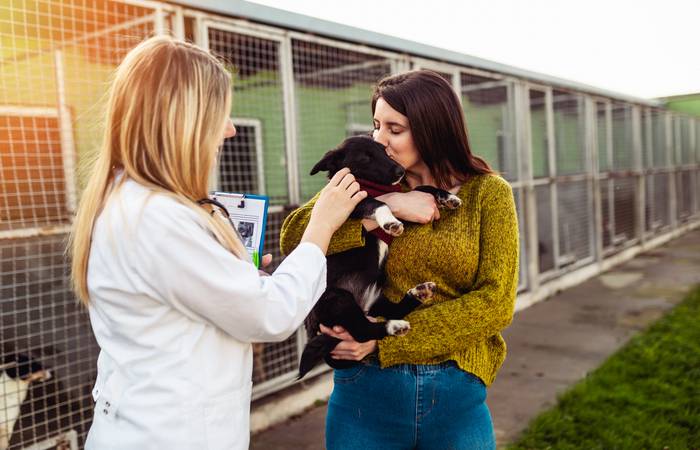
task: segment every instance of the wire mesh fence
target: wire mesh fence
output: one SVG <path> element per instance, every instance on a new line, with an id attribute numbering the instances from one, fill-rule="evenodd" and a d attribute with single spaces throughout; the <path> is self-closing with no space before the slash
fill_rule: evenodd
<path id="1" fill-rule="evenodd" d="M 311 197 L 325 184 L 322 175 L 309 176 L 311 166 L 345 137 L 372 130 L 370 100 L 372 87 L 380 78 L 410 67 L 435 67 L 456 90 L 465 112 L 471 148 L 513 185 L 521 234 L 520 292 L 525 291 L 684 225 L 697 223 L 700 216 L 700 120 L 663 109 L 520 79 L 471 67 L 463 67 L 381 49 L 185 9 L 163 2 L 144 1 L 74 0 L 60 2 L 10 0 L 0 5 L 0 260 L 2 286 L 0 290 L 0 448 L 74 448 L 82 445 L 92 416 L 92 389 L 98 352 L 85 311 L 80 308 L 70 290 L 65 242 L 80 192 L 101 137 L 101 110 L 110 75 L 129 49 L 149 34 L 169 32 L 191 39 L 219 55 L 233 72 L 232 116 L 239 135 L 224 142 L 212 189 L 261 193 L 271 197 L 264 251 L 274 254 L 273 270 L 283 257 L 279 250 L 279 230 L 288 212 Z M 303 332 L 284 342 L 254 346 L 254 398 L 293 384 Z"/>
<path id="2" fill-rule="evenodd" d="M 326 180 L 320 175 L 309 177 L 310 170 L 326 152 L 336 147 L 342 138 L 358 134 L 369 134 L 373 127 L 369 101 L 372 84 L 391 73 L 390 62 L 380 55 L 340 48 L 324 43 L 297 38 L 292 40 L 292 58 L 296 107 L 296 129 L 297 133 L 299 173 L 302 199 L 308 199 L 321 189 Z"/>
<path id="3" fill-rule="evenodd" d="M 467 127 L 470 146 L 507 180 L 512 181 L 518 180 L 519 176 L 517 152 L 515 148 L 514 111 L 514 104 L 512 96 L 512 89 L 508 82 L 475 74 L 461 73 L 462 102 L 467 122 Z"/>
<path id="4" fill-rule="evenodd" d="M 95 377 L 95 364 L 98 351 L 85 312 L 79 308 L 69 287 L 68 264 L 64 256 L 66 235 L 77 200 L 77 191 L 82 182 L 76 162 L 90 157 L 99 139 L 98 111 L 109 75 L 130 48 L 154 31 L 153 9 L 121 2 L 47 1 L 9 1 L 0 5 L 0 229 L 0 261 L 2 284 L 0 299 L 0 365 L 2 372 L 0 387 L 0 448 L 17 448 L 44 443 L 49 448 L 72 448 L 82 441 L 91 421 L 92 403 L 90 393 Z"/>

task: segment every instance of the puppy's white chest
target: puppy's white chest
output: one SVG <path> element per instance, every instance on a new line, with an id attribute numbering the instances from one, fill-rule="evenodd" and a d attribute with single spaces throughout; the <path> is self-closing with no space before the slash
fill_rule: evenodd
<path id="1" fill-rule="evenodd" d="M 388 246 L 383 240 L 379 239 L 378 240 L 378 267 L 383 267 L 384 263 L 385 263 L 388 252 Z"/>

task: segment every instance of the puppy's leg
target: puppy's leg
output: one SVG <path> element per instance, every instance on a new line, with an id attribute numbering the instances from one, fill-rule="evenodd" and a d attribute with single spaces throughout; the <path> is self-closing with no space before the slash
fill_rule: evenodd
<path id="1" fill-rule="evenodd" d="M 384 204 L 375 210 L 371 219 L 375 220 L 385 232 L 392 236 L 399 236 L 403 233 L 404 229 L 403 223 L 398 220 L 393 214 L 387 205 Z"/>
<path id="2" fill-rule="evenodd" d="M 376 209 L 384 205 L 384 203 L 376 199 L 371 197 L 367 197 L 357 204 L 357 205 L 351 213 L 349 217 L 356 218 L 372 218 Z"/>
<path id="3" fill-rule="evenodd" d="M 298 379 L 302 378 L 322 360 L 328 361 L 330 359 L 330 353 L 341 340 L 324 334 L 319 334 L 309 340 L 304 349 L 300 359 L 299 368 Z"/>
<path id="4" fill-rule="evenodd" d="M 455 209 L 459 207 L 462 203 L 461 199 L 457 196 L 447 191 L 431 186 L 417 186 L 414 190 L 425 192 L 430 194 L 434 196 L 437 202 L 440 207 L 445 207 L 449 209 Z"/>
<path id="5" fill-rule="evenodd" d="M 433 297 L 436 287 L 435 283 L 431 282 L 424 282 L 408 290 L 400 302 L 396 303 L 389 301 L 384 295 L 378 299 L 369 311 L 370 316 L 378 316 L 390 319 L 400 319 L 404 317 L 427 300 Z"/>
<path id="6" fill-rule="evenodd" d="M 424 282 L 408 290 L 404 298 L 402 301 L 408 298 L 414 298 L 418 300 L 422 303 L 432 298 L 434 294 L 437 287 L 434 282 Z"/>
<path id="7" fill-rule="evenodd" d="M 344 289 L 338 288 L 329 288 L 324 293 L 321 298 L 314 307 L 314 312 L 319 319 L 319 322 L 328 327 L 339 325 L 346 329 L 358 342 L 365 342 L 372 339 L 380 339 L 389 334 L 394 334 L 400 332 L 403 327 L 399 325 L 395 324 L 390 327 L 385 323 L 375 323 L 368 320 L 352 293 Z"/>
<path id="8" fill-rule="evenodd" d="M 389 207 L 384 203 L 373 198 L 366 198 L 359 203 L 350 215 L 353 218 L 366 218 L 375 220 L 384 231 L 393 236 L 400 236 L 403 232 L 403 225 L 392 213 Z"/>
<path id="9" fill-rule="evenodd" d="M 402 335 L 408 332 L 410 325 L 407 321 L 399 320 L 390 320 L 386 322 L 372 322 L 368 320 L 363 311 L 358 307 L 352 315 L 346 315 L 339 324 L 345 328 L 353 337 L 357 342 L 365 342 L 371 340 L 378 340 L 388 335 Z"/>

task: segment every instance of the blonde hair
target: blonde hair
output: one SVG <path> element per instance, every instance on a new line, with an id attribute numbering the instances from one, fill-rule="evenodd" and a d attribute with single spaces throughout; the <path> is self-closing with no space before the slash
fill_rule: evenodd
<path id="1" fill-rule="evenodd" d="M 69 240 L 68 249 L 72 257 L 72 283 L 77 296 L 85 306 L 89 303 L 87 271 L 94 224 L 112 192 L 119 187 L 115 181 L 116 172 L 121 169 L 124 173 L 118 184 L 129 178 L 149 188 L 155 193 L 161 193 L 172 197 L 195 210 L 205 219 L 208 227 L 222 245 L 241 259 L 248 259 L 248 254 L 229 223 L 216 214 L 211 214 L 211 207 L 198 206 L 197 200 L 207 197 L 210 174 L 222 136 L 224 121 L 229 113 L 231 102 L 231 76 L 217 59 L 200 47 L 165 36 L 156 36 L 143 41 L 128 53 L 117 69 L 108 96 L 104 137 L 88 182 L 83 192 Z"/>

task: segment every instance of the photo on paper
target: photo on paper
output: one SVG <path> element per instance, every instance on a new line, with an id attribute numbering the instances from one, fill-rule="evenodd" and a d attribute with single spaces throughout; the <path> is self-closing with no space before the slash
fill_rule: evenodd
<path id="1" fill-rule="evenodd" d="M 227 192 L 214 192 L 211 198 L 221 203 L 227 211 L 231 224 L 240 238 L 242 243 L 249 253 L 254 264 L 260 268 L 260 260 L 264 245 L 265 234 L 267 219 L 267 212 L 269 200 L 268 197 L 254 194 L 231 193 Z"/>
<path id="2" fill-rule="evenodd" d="M 239 221 L 237 225 L 237 229 L 242 239 L 243 243 L 246 248 L 254 248 L 253 243 L 255 226 L 255 222 Z"/>

